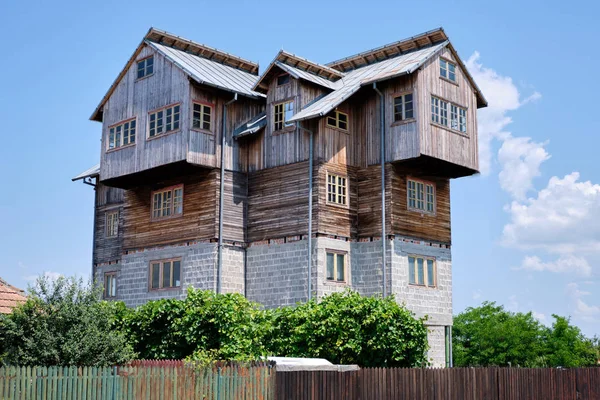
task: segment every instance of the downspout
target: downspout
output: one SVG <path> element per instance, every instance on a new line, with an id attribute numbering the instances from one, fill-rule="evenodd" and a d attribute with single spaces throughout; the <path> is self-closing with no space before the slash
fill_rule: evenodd
<path id="1" fill-rule="evenodd" d="M 312 295 L 312 231 L 312 218 L 313 186 L 313 131 L 302 127 L 299 121 L 295 124 L 299 130 L 303 130 L 309 132 L 309 172 L 308 205 L 308 242 L 307 240 L 308 254 L 307 260 L 308 266 L 308 295 L 307 297 L 310 302 Z"/>
<path id="2" fill-rule="evenodd" d="M 96 284 L 95 269 L 96 243 L 97 235 L 96 231 L 97 225 L 97 219 L 98 197 L 98 193 L 96 184 L 91 182 L 86 182 L 86 179 L 84 179 L 83 182 L 93 187 L 94 193 L 94 202 L 93 225 L 93 236 L 92 241 L 93 239 L 92 248 L 92 268 L 91 281 L 95 288 Z M 96 180 L 97 181 L 99 180 L 99 176 Z"/>
<path id="3" fill-rule="evenodd" d="M 382 249 L 382 259 L 383 281 L 383 297 L 387 297 L 387 284 L 386 261 L 386 233 L 385 224 L 386 218 L 385 195 L 385 98 L 382 92 L 377 88 L 376 81 L 373 84 L 373 89 L 376 91 L 380 98 L 380 122 L 381 126 L 380 133 L 380 146 L 381 152 L 380 156 L 381 170 L 381 206 L 382 214 L 381 212 L 382 225 L 381 229 Z"/>
<path id="4" fill-rule="evenodd" d="M 227 107 L 232 103 L 236 101 L 238 97 L 238 93 L 234 93 L 234 98 L 223 105 L 222 130 L 222 135 L 220 155 L 221 160 L 220 173 L 220 186 L 219 209 L 219 227 L 218 250 L 217 279 L 217 288 L 216 292 L 219 294 L 222 290 L 222 261 L 223 239 L 223 228 L 224 188 L 224 180 L 225 170 L 224 157 L 226 141 L 226 134 L 227 130 L 226 126 L 227 120 Z"/>

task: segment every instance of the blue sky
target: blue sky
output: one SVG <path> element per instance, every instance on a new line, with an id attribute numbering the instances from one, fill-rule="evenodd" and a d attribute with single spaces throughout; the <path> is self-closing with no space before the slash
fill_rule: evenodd
<path id="1" fill-rule="evenodd" d="M 0 242 L 0 276 L 22 288 L 39 273 L 89 274 L 91 261 L 93 190 L 69 179 L 99 160 L 100 125 L 87 119 L 151 25 L 255 61 L 266 67 L 280 47 L 318 62 L 326 62 L 441 26 L 443 26 L 488 98 L 491 107 L 479 112 L 482 175 L 452 181 L 454 312 L 490 299 L 516 311 L 533 311 L 543 323 L 551 323 L 553 313 L 568 316 L 589 335 L 600 334 L 600 170 L 597 157 L 600 140 L 596 118 L 599 108 L 597 74 L 600 56 L 591 48 L 600 31 L 596 18 L 600 9 L 594 2 L 531 1 L 527 2 L 422 2 L 372 1 L 358 3 L 305 1 L 301 3 L 264 2 L 144 1 L 66 2 L 20 2 L 8 0 L 0 3 L 0 23 L 5 33 L 0 75 L 0 119 L 2 126 L 0 207 L 2 234 Z"/>

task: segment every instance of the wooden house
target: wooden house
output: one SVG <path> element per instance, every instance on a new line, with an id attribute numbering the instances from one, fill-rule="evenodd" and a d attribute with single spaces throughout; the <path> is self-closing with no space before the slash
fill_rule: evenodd
<path id="1" fill-rule="evenodd" d="M 393 295 L 418 315 L 429 315 L 431 355 L 435 365 L 446 365 L 452 314 L 450 180 L 478 172 L 477 110 L 487 102 L 441 28 L 323 65 L 281 50 L 261 75 L 257 64 L 225 52 L 152 28 L 145 36 L 90 118 L 102 124 L 100 164 L 75 177 L 96 187 L 93 263 L 95 276 L 105 284 L 105 296 L 135 306 L 153 298 L 184 297 L 186 286 L 240 293 L 268 307 L 289 305 L 350 287 L 366 295 Z"/>

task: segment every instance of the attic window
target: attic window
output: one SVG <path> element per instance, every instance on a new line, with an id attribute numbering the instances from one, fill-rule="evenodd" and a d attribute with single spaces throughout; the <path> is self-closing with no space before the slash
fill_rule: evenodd
<path id="1" fill-rule="evenodd" d="M 413 101 L 413 93 L 407 93 L 402 95 L 401 95 L 394 98 L 394 122 L 402 121 L 414 118 Z"/>
<path id="2" fill-rule="evenodd" d="M 440 58 L 440 76 L 453 82 L 456 82 L 456 64 Z"/>
<path id="3" fill-rule="evenodd" d="M 192 124 L 192 128 L 201 130 L 212 131 L 212 106 L 198 102 L 193 102 Z"/>
<path id="4" fill-rule="evenodd" d="M 327 126 L 337 128 L 346 131 L 348 128 L 348 114 L 339 111 L 335 111 L 327 116 Z"/>
<path id="5" fill-rule="evenodd" d="M 140 79 L 150 75 L 153 74 L 153 56 L 148 57 L 137 62 L 137 79 Z"/>
<path id="6" fill-rule="evenodd" d="M 290 102 L 281 103 L 274 105 L 274 130 L 277 131 L 282 130 L 285 126 L 285 122 L 292 118 L 294 114 L 294 101 L 288 101 Z"/>
<path id="7" fill-rule="evenodd" d="M 289 74 L 285 74 L 277 77 L 277 86 L 281 86 L 290 83 L 290 76 Z"/>

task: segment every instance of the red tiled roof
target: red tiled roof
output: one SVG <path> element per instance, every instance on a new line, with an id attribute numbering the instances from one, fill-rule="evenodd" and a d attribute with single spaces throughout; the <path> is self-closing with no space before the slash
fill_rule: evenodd
<path id="1" fill-rule="evenodd" d="M 15 306 L 26 301 L 23 290 L 17 288 L 10 285 L 0 277 L 0 313 L 6 314 L 10 313 Z"/>

